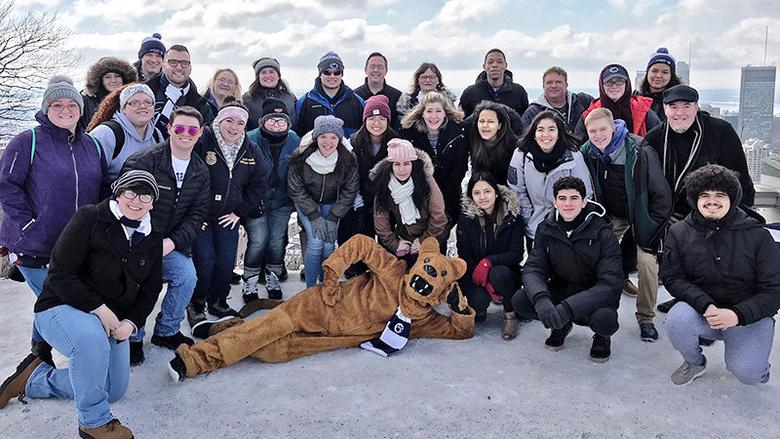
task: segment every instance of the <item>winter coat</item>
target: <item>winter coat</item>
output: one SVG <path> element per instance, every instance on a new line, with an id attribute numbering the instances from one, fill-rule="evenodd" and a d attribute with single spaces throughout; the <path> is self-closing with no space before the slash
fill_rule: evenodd
<path id="1" fill-rule="evenodd" d="M 272 97 L 282 101 L 285 105 L 291 121 L 291 127 L 295 126 L 296 116 L 296 96 L 292 93 L 278 88 L 266 88 L 258 85 L 254 95 L 248 91 L 243 94 L 242 99 L 243 103 L 249 111 L 249 117 L 245 130 L 250 131 L 259 128 L 259 121 L 262 117 L 262 108 L 263 104 L 267 98 Z"/>
<path id="2" fill-rule="evenodd" d="M 515 110 L 503 104 L 498 104 L 502 106 L 509 119 L 509 126 L 515 136 L 520 137 L 523 135 L 525 125 L 523 123 L 521 117 Z M 470 140 L 472 130 L 478 129 L 477 124 L 479 115 L 476 110 L 464 119 L 464 126 L 466 129 L 466 135 Z"/>
<path id="3" fill-rule="evenodd" d="M 183 180 L 181 190 L 177 188 L 172 162 L 170 140 L 145 148 L 131 155 L 126 161 L 120 174 L 133 169 L 139 169 L 149 172 L 154 176 L 160 191 L 160 197 L 155 201 L 151 216 L 153 230 L 160 232 L 163 238 L 169 238 L 174 242 L 176 251 L 189 255 L 196 235 L 209 214 L 211 195 L 210 190 L 211 186 L 209 169 L 198 154 L 192 154 Z"/>
<path id="4" fill-rule="evenodd" d="M 415 96 L 413 96 L 408 92 L 403 92 L 399 98 L 396 107 L 399 119 L 401 119 L 415 107 L 420 101 L 424 94 L 419 93 Z M 454 106 L 457 101 L 457 96 L 446 87 L 443 86 L 436 91 L 444 96 Z"/>
<path id="5" fill-rule="evenodd" d="M 146 147 L 154 145 L 163 138 L 161 133 L 154 125 L 153 120 L 148 123 L 145 135 L 141 137 L 136 129 L 123 112 L 117 112 L 113 115 L 112 120 L 119 124 L 124 134 L 124 142 L 121 149 L 118 154 L 114 158 L 117 141 L 114 133 L 110 127 L 104 124 L 97 125 L 90 133 L 91 136 L 98 140 L 103 150 L 105 158 L 108 162 L 108 176 L 110 181 L 115 181 L 120 174 L 120 170 L 129 156 Z"/>
<path id="6" fill-rule="evenodd" d="M 651 109 L 652 99 L 645 97 L 633 95 L 630 99 L 630 103 L 633 125 L 633 127 L 629 127 L 631 133 L 644 137 L 651 130 L 662 123 L 657 115 Z M 584 140 L 588 138 L 587 131 L 585 124 L 585 119 L 592 110 L 602 107 L 601 99 L 597 97 L 583 113 L 576 126 L 574 133 L 575 137 Z"/>
<path id="7" fill-rule="evenodd" d="M 74 134 L 53 124 L 40 110 L 35 116 L 39 126 L 19 134 L 10 141 L 0 160 L 0 203 L 4 212 L 0 226 L 0 242 L 17 254 L 48 258 L 59 235 L 69 220 L 80 207 L 96 203 L 108 193 L 107 167 L 101 150 L 97 142 L 77 126 Z"/>
<path id="8" fill-rule="evenodd" d="M 780 252 L 768 231 L 756 220 L 748 217 L 738 206 L 738 201 L 734 202 L 725 217 L 717 222 L 706 220 L 699 214 L 694 200 L 689 200 L 692 212 L 684 220 L 671 225 L 667 236 L 662 263 L 661 277 L 666 288 L 674 297 L 684 301 L 703 315 L 709 305 L 730 309 L 737 314 L 739 325 L 748 325 L 764 318 L 774 316 L 780 307 L 780 271 L 778 267 Z"/>
<path id="9" fill-rule="evenodd" d="M 506 186 L 499 185 L 499 192 L 501 196 L 500 205 L 496 204 L 497 214 L 494 229 L 494 247 L 489 254 L 486 245 L 485 222 L 485 213 L 473 200 L 468 194 L 464 194 L 462 201 L 462 212 L 458 222 L 457 231 L 457 242 L 458 256 L 466 261 L 467 268 L 466 274 L 461 278 L 461 282 L 466 281 L 470 283 L 473 270 L 482 259 L 487 258 L 494 267 L 500 265 L 510 267 L 519 280 L 524 252 L 524 239 L 525 227 L 520 212 L 520 207 L 514 192 Z"/>
<path id="10" fill-rule="evenodd" d="M 375 155 L 371 154 L 370 136 L 366 136 L 363 141 L 357 139 L 357 132 L 350 139 L 352 150 L 356 157 L 357 162 L 360 186 L 360 194 L 367 209 L 373 210 L 375 190 L 372 180 L 369 174 L 376 165 L 383 159 L 387 157 L 387 147 L 386 143 L 382 144 Z M 390 140 L 399 136 L 393 129 L 388 127 L 388 131 L 385 136 L 385 139 Z"/>
<path id="11" fill-rule="evenodd" d="M 625 165 L 624 186 L 627 202 L 628 217 L 637 245 L 650 252 L 657 251 L 664 231 L 664 227 L 672 213 L 672 196 L 671 191 L 663 175 L 663 171 L 655 151 L 648 146 L 640 147 L 642 139 L 629 133 L 624 140 Z M 606 166 L 592 151 L 593 145 L 588 140 L 581 148 L 582 155 L 592 178 L 594 200 L 604 205 L 607 197 L 619 195 L 610 193 L 601 186 L 600 174 L 607 172 Z"/>
<path id="12" fill-rule="evenodd" d="M 268 202 L 267 211 L 279 209 L 286 206 L 290 207 L 294 204 L 288 194 L 287 179 L 288 165 L 288 161 L 300 144 L 300 140 L 296 133 L 292 131 L 288 131 L 287 136 L 281 149 L 277 162 L 273 162 L 271 150 L 271 142 L 261 134 L 260 127 L 248 132 L 246 137 L 258 146 L 263 156 L 262 160 L 267 161 L 271 168 L 270 182 L 264 189 L 264 194 L 262 198 Z"/>
<path id="13" fill-rule="evenodd" d="M 454 225 L 460 214 L 461 187 L 468 167 L 468 141 L 466 137 L 463 124 L 449 120 L 440 128 L 436 147 L 432 148 L 428 139 L 424 122 L 420 119 L 410 128 L 401 130 L 400 136 L 409 141 L 417 148 L 427 153 L 432 159 L 434 167 L 434 178 L 443 195 L 449 223 Z"/>
<path id="14" fill-rule="evenodd" d="M 330 204 L 331 208 L 326 220 L 337 221 L 344 217 L 352 207 L 359 190 L 359 185 L 356 160 L 355 155 L 341 143 L 337 146 L 338 158 L 336 169 L 342 167 L 345 171 L 343 183 L 337 184 L 335 171 L 324 175 L 316 172 L 304 161 L 289 164 L 287 176 L 288 192 L 296 207 L 311 221 L 321 217 L 319 206 L 325 204 Z M 298 157 L 304 150 L 298 148 L 290 159 Z"/>
<path id="15" fill-rule="evenodd" d="M 155 305 L 162 287 L 162 235 L 154 230 L 131 249 L 123 226 L 110 210 L 108 198 L 97 205 L 89 205 L 80 209 L 68 223 L 54 246 L 48 275 L 34 309 L 37 313 L 53 307 L 65 304 L 87 313 L 91 312 L 104 304 L 115 313 L 119 320 L 128 319 L 138 328 L 142 327 Z"/>
<path id="16" fill-rule="evenodd" d="M 513 76 L 511 71 L 506 70 L 504 76 L 504 81 L 501 87 L 495 92 L 492 86 L 488 83 L 486 71 L 481 72 L 478 76 L 474 84 L 466 88 L 462 94 L 459 103 L 466 116 L 472 115 L 477 105 L 484 100 L 488 100 L 504 104 L 511 108 L 519 115 L 523 115 L 529 106 L 527 91 L 520 85 L 513 82 Z M 521 133 L 516 132 L 516 134 L 521 135 Z"/>
<path id="17" fill-rule="evenodd" d="M 233 213 L 241 218 L 257 218 L 263 215 L 264 203 L 263 195 L 268 193 L 268 188 L 271 175 L 271 167 L 268 159 L 260 150 L 258 146 L 245 136 L 236 156 L 233 167 L 229 169 L 211 126 L 204 128 L 204 132 L 193 149 L 193 154 L 197 154 L 206 163 L 210 176 L 210 197 L 211 203 L 209 215 L 206 219 L 214 220 L 229 213 Z"/>
<path id="18" fill-rule="evenodd" d="M 604 208 L 597 203 L 589 201 L 584 210 L 586 216 L 585 221 L 568 236 L 559 223 L 557 211 L 552 211 L 538 228 L 534 244 L 523 269 L 523 279 L 524 289 L 531 302 L 536 303 L 542 296 L 547 296 L 555 303 L 566 303 L 571 310 L 575 321 L 587 320 L 593 311 L 600 308 L 618 309 L 624 278 L 621 266 L 621 254 L 619 245 L 610 225 L 603 217 L 605 213 Z"/>
<path id="19" fill-rule="evenodd" d="M 301 138 L 314 128 L 314 120 L 320 115 L 333 115 L 343 121 L 343 137 L 348 138 L 362 126 L 363 121 L 362 116 L 364 105 L 364 101 L 347 86 L 343 82 L 336 95 L 331 99 L 324 91 L 319 78 L 317 78 L 313 89 L 298 99 L 295 108 L 297 119 L 294 130 Z"/>
<path id="20" fill-rule="evenodd" d="M 373 213 L 376 233 L 382 246 L 390 252 L 395 253 L 401 239 L 411 242 L 418 238 L 421 243 L 425 238 L 433 237 L 441 242 L 446 240 L 447 222 L 442 194 L 433 176 L 434 169 L 431 159 L 425 152 L 417 150 L 418 159 L 422 161 L 429 189 L 429 196 L 427 204 L 418 209 L 421 217 L 413 224 L 402 224 L 400 212 L 397 204 L 391 201 L 389 211 L 378 209 L 378 201 L 374 200 L 373 204 L 374 208 Z M 385 157 L 370 172 L 370 179 L 374 183 L 385 178 L 381 178 L 392 172 L 392 163 Z"/>
<path id="21" fill-rule="evenodd" d="M 586 93 L 573 93 L 567 90 L 565 107 L 566 111 L 565 116 L 557 109 L 549 103 L 543 94 L 534 102 L 530 104 L 528 108 L 522 115 L 522 123 L 524 127 L 530 126 L 536 116 L 543 111 L 553 111 L 561 116 L 570 132 L 574 133 L 576 127 L 582 115 L 589 107 L 593 101 L 593 97 Z M 587 140 L 587 134 L 586 137 L 579 140 Z"/>
<path id="22" fill-rule="evenodd" d="M 167 128 L 168 120 L 164 117 L 159 117 L 168 99 L 166 95 L 166 89 L 169 83 L 164 73 L 147 80 L 146 84 L 151 88 L 155 96 L 155 116 L 156 126 L 163 134 L 167 139 L 168 135 Z M 200 112 L 204 121 L 203 126 L 209 125 L 213 121 L 215 116 L 207 99 L 200 95 L 194 82 L 189 78 L 189 89 L 187 93 L 179 98 L 175 104 L 175 108 L 183 106 L 192 106 Z"/>
<path id="23" fill-rule="evenodd" d="M 400 129 L 400 118 L 397 105 L 402 93 L 401 91 L 389 85 L 385 82 L 382 89 L 374 95 L 369 88 L 367 79 L 366 77 L 364 84 L 353 91 L 365 101 L 372 96 L 377 95 L 383 95 L 387 97 L 389 102 L 389 106 L 391 113 L 390 127 L 396 130 Z"/>
<path id="24" fill-rule="evenodd" d="M 662 165 L 666 179 L 674 194 L 674 212 L 685 214 L 689 212 L 684 188 L 682 181 L 689 173 L 707 164 L 718 164 L 737 172 L 743 194 L 742 202 L 749 206 L 754 204 L 755 192 L 748 168 L 742 144 L 734 128 L 726 121 L 711 117 L 708 112 L 698 111 L 697 120 L 686 133 L 678 134 L 669 128 L 668 121 L 646 134 L 645 140 L 657 153 Z M 701 142 L 696 150 L 690 152 L 687 166 L 681 170 L 676 170 L 674 153 L 665 139 L 671 142 L 681 138 L 689 133 L 691 129 L 701 134 Z"/>
<path id="25" fill-rule="evenodd" d="M 154 77 L 159 75 L 162 74 L 162 70 L 158 73 L 149 77 L 144 76 L 144 75 L 142 71 L 141 61 L 140 59 L 136 61 L 132 64 L 134 68 L 138 78 L 138 81 L 142 83 L 146 83 L 147 82 Z"/>
<path id="26" fill-rule="evenodd" d="M 509 165 L 508 186 L 516 193 L 521 209 L 521 214 L 526 225 L 526 235 L 534 240 L 537 227 L 554 208 L 553 203 L 553 186 L 561 177 L 572 176 L 582 179 L 585 184 L 587 197 L 592 199 L 592 185 L 589 172 L 581 153 L 577 151 L 566 151 L 559 161 L 555 169 L 545 174 L 536 169 L 531 154 L 515 150 Z"/>
<path id="27" fill-rule="evenodd" d="M 103 76 L 108 73 L 113 72 L 119 74 L 122 78 L 123 84 L 128 84 L 137 82 L 139 77 L 132 65 L 119 58 L 111 57 L 104 57 L 100 59 L 88 69 L 86 77 L 85 89 L 81 92 L 84 102 L 84 106 L 79 123 L 84 129 L 86 129 L 97 110 L 100 104 L 109 93 L 103 84 Z"/>

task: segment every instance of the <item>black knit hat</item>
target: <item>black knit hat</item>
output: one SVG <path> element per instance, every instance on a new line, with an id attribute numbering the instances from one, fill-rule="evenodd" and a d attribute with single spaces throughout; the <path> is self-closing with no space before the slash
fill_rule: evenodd
<path id="1" fill-rule="evenodd" d="M 262 127 L 268 119 L 275 118 L 282 118 L 286 120 L 289 126 L 291 124 L 291 120 L 289 116 L 287 107 L 283 101 L 269 96 L 263 103 L 262 108 L 262 114 L 258 124 Z"/>

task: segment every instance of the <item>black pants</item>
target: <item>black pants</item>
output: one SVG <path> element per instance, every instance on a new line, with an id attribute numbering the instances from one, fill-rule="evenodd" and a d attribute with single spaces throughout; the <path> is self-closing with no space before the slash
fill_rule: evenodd
<path id="1" fill-rule="evenodd" d="M 502 302 L 505 312 L 515 311 L 512 305 L 512 298 L 520 283 L 520 279 L 510 267 L 499 265 L 491 268 L 488 275 L 488 279 L 494 288 L 496 293 L 504 298 Z M 485 288 L 473 284 L 472 279 L 465 279 L 461 284 L 463 288 L 463 292 L 467 299 L 470 306 L 478 313 L 482 313 L 486 311 L 491 302 L 491 297 Z"/>
<path id="2" fill-rule="evenodd" d="M 633 272 L 637 271 L 637 247 L 635 241 L 632 227 L 630 227 L 623 236 L 620 242 L 622 267 L 624 275 L 624 279 L 629 279 L 629 274 Z"/>
<path id="3" fill-rule="evenodd" d="M 339 222 L 337 242 L 342 245 L 350 238 L 357 234 L 363 234 L 374 239 L 375 233 L 373 226 L 373 218 L 372 211 L 368 209 L 364 206 L 357 209 L 352 208 L 347 213 Z M 369 269 L 363 262 L 357 262 L 350 267 L 345 274 L 347 279 L 364 273 Z"/>
<path id="4" fill-rule="evenodd" d="M 588 326 L 595 333 L 604 336 L 611 336 L 619 329 L 617 308 L 602 307 L 592 311 L 587 318 L 574 320 L 573 323 L 581 326 Z M 520 318 L 531 320 L 539 320 L 534 306 L 526 295 L 524 289 L 520 289 L 513 297 L 512 301 L 515 311 Z M 577 314 L 577 310 L 572 310 L 573 314 Z"/>

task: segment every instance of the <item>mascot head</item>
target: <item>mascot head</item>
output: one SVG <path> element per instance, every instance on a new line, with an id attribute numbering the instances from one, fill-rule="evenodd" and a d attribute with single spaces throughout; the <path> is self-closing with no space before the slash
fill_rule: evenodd
<path id="1" fill-rule="evenodd" d="M 403 278 L 404 295 L 412 301 L 426 308 L 446 301 L 448 295 L 452 289 L 453 285 L 466 271 L 466 262 L 459 258 L 448 258 L 439 252 L 439 243 L 435 238 L 429 237 L 422 242 L 417 261 Z"/>

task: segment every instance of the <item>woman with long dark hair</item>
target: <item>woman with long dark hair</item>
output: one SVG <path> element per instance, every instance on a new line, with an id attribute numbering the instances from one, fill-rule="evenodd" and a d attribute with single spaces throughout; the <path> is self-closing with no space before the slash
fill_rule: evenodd
<path id="1" fill-rule="evenodd" d="M 491 101 L 484 101 L 475 108 L 474 116 L 466 120 L 472 123 L 469 136 L 471 157 L 471 173 L 486 172 L 491 174 L 499 184 L 505 184 L 507 180 L 508 165 L 510 161 L 518 140 L 511 128 L 509 115 L 505 106 Z"/>
<path id="2" fill-rule="evenodd" d="M 651 57 L 647 65 L 646 72 L 639 89 L 636 93 L 641 96 L 650 97 L 653 101 L 651 108 L 656 114 L 662 122 L 666 120 L 666 116 L 663 107 L 663 92 L 668 89 L 674 86 L 683 83 L 676 73 L 676 59 L 670 55 L 667 48 L 661 46 Z"/>
<path id="3" fill-rule="evenodd" d="M 447 238 L 446 233 L 447 219 L 445 214 L 443 197 L 433 177 L 433 166 L 429 156 L 425 152 L 415 149 L 410 142 L 402 139 L 392 139 L 388 144 L 388 155 L 371 170 L 371 179 L 376 191 L 374 206 L 374 223 L 380 244 L 388 250 L 411 265 L 416 261 L 421 242 L 428 237 L 434 237 L 443 243 Z"/>
<path id="4" fill-rule="evenodd" d="M 249 110 L 250 115 L 247 126 L 247 130 L 253 130 L 259 127 L 258 122 L 262 115 L 263 104 L 266 99 L 272 97 L 283 102 L 286 107 L 286 111 L 291 121 L 291 126 L 295 126 L 296 118 L 295 109 L 296 97 L 291 91 L 286 81 L 282 79 L 280 63 L 276 59 L 269 57 L 262 57 L 254 62 L 252 66 L 254 70 L 255 79 L 250 85 L 247 92 L 243 96 L 243 101 Z"/>
<path id="5" fill-rule="evenodd" d="M 585 184 L 588 197 L 592 197 L 592 186 L 589 172 L 575 139 L 569 134 L 563 121 L 554 111 L 543 111 L 536 116 L 521 140 L 511 159 L 508 175 L 508 184 L 517 195 L 526 229 L 526 235 L 530 241 L 534 239 L 536 228 L 553 209 L 553 186 L 556 181 L 565 176 L 573 176 L 582 179 Z"/>

